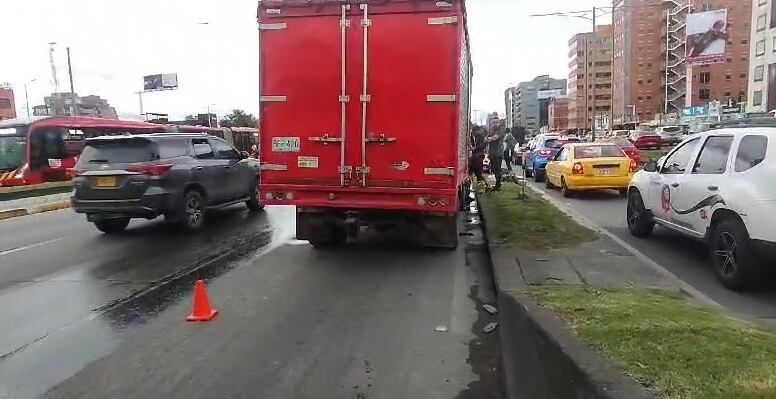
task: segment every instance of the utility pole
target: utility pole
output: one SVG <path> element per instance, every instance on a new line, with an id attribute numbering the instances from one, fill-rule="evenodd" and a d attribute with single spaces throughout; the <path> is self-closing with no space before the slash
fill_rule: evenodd
<path id="1" fill-rule="evenodd" d="M 79 113 L 77 101 L 77 97 L 74 90 L 74 86 L 72 70 L 71 61 L 70 51 L 70 47 L 66 47 L 67 58 L 68 66 L 69 81 L 70 85 L 70 91 L 72 95 L 73 106 L 72 111 L 75 116 L 79 115 Z"/>
<path id="2" fill-rule="evenodd" d="M 596 66 L 597 44 L 596 21 L 596 7 L 593 7 L 592 12 L 593 38 L 593 67 L 592 65 L 593 73 L 592 95 L 593 107 L 593 114 L 591 136 L 591 140 L 595 143 L 596 137 L 596 120 L 597 110 L 596 91 L 597 79 Z"/>
<path id="3" fill-rule="evenodd" d="M 56 67 L 54 59 L 54 55 L 56 42 L 49 42 L 49 59 L 52 78 L 51 76 L 51 84 L 53 85 L 55 94 L 59 91 L 59 84 Z"/>

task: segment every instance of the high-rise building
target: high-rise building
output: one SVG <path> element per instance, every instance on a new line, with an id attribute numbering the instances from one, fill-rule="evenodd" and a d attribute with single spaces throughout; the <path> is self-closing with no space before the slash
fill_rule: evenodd
<path id="1" fill-rule="evenodd" d="M 594 120 L 597 121 L 596 126 L 600 129 L 607 128 L 610 118 L 612 98 L 612 25 L 598 25 L 595 34 L 591 32 L 580 33 L 573 36 L 569 42 L 569 67 L 568 96 L 569 100 L 568 111 L 568 129 L 581 131 L 592 130 Z M 593 96 L 595 96 L 595 107 L 593 103 Z"/>
<path id="2" fill-rule="evenodd" d="M 548 118 L 549 120 L 548 127 L 550 131 L 563 131 L 568 129 L 568 98 L 564 96 L 560 97 L 553 97 L 550 101 L 548 109 Z"/>
<path id="3" fill-rule="evenodd" d="M 5 119 L 11 119 L 16 118 L 16 113 L 14 93 L 13 89 L 9 83 L 0 83 L 0 120 Z"/>
<path id="4" fill-rule="evenodd" d="M 756 112 L 766 112 L 776 109 L 776 0 L 751 0 L 752 12 L 751 18 L 749 79 L 747 100 L 748 110 Z"/>
<path id="5" fill-rule="evenodd" d="M 549 121 L 548 109 L 551 98 L 566 95 L 566 79 L 553 79 L 548 75 L 541 75 L 528 82 L 523 82 L 505 91 L 505 104 L 507 108 L 507 118 L 506 123 L 507 127 L 522 126 L 530 132 L 538 132 L 541 127 L 548 125 Z"/>
<path id="6" fill-rule="evenodd" d="M 91 95 L 82 97 L 72 93 L 66 92 L 62 93 L 52 93 L 52 95 L 44 98 L 44 105 L 40 105 L 33 107 L 34 116 L 63 116 L 68 115 L 96 117 L 110 119 L 119 119 L 115 109 L 111 107 L 107 100 L 103 99 L 98 96 Z"/>
<path id="7" fill-rule="evenodd" d="M 613 0 L 614 48 L 613 79 L 613 125 L 650 120 L 659 114 L 679 114 L 682 108 L 691 105 L 704 105 L 711 101 L 745 100 L 749 63 L 749 38 L 752 2 L 762 2 L 766 0 L 716 0 L 712 3 L 707 0 Z M 685 61 L 686 45 L 686 20 L 689 13 L 710 11 L 717 9 L 727 9 L 727 39 L 726 53 L 721 62 L 704 65 L 695 65 L 688 69 Z"/>

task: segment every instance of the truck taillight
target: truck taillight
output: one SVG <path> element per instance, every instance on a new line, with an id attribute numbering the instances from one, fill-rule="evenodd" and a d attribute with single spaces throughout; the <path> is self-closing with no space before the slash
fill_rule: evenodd
<path id="1" fill-rule="evenodd" d="M 632 159 L 630 161 L 630 166 L 629 171 L 632 172 L 637 172 L 638 170 L 638 165 L 636 161 Z"/>
<path id="2" fill-rule="evenodd" d="M 449 199 L 442 197 L 443 198 L 429 197 L 418 197 L 417 204 L 421 206 L 446 206 L 450 204 Z"/>
<path id="3" fill-rule="evenodd" d="M 266 200 L 288 200 L 290 201 L 294 199 L 294 194 L 291 192 L 285 192 L 287 193 L 279 192 L 267 192 L 265 195 Z"/>
<path id="4" fill-rule="evenodd" d="M 160 176 L 162 175 L 172 168 L 173 164 L 156 164 L 152 165 L 139 165 L 130 167 L 125 170 L 136 173 L 140 173 L 152 176 Z"/>
<path id="5" fill-rule="evenodd" d="M 580 175 L 584 174 L 584 170 L 583 166 L 580 162 L 576 162 L 578 163 L 573 164 L 572 169 L 572 174 L 575 175 Z"/>

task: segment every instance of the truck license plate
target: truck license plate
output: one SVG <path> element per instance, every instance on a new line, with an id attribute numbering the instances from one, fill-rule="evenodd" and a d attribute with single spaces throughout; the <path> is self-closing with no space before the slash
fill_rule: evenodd
<path id="1" fill-rule="evenodd" d="M 300 137 L 272 137 L 272 152 L 300 152 Z"/>

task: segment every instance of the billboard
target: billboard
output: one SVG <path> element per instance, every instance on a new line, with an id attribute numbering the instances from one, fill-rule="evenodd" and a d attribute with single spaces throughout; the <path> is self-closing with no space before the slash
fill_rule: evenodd
<path id="1" fill-rule="evenodd" d="M 727 9 L 720 9 L 705 12 L 688 14 L 686 25 L 686 62 L 690 64 L 700 64 L 720 61 L 725 59 L 726 45 L 728 37 L 727 24 Z"/>
<path id="2" fill-rule="evenodd" d="M 564 96 L 563 91 L 563 89 L 550 89 L 546 90 L 539 90 L 537 93 L 537 99 L 541 100 L 542 99 L 555 98 Z"/>
<path id="3" fill-rule="evenodd" d="M 157 74 L 155 75 L 148 75 L 143 77 L 143 83 L 144 91 L 167 90 L 173 90 L 178 88 L 177 74 Z"/>

